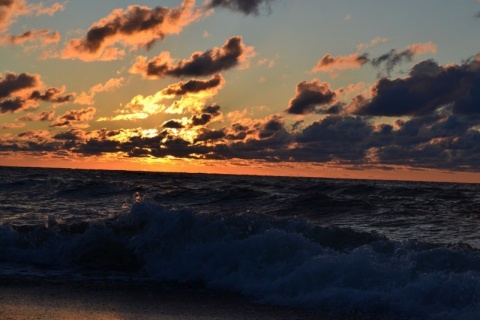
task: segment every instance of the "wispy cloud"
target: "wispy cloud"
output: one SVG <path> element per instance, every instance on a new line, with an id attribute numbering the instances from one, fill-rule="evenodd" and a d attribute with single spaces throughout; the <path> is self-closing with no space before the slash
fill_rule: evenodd
<path id="1" fill-rule="evenodd" d="M 32 29 L 23 33 L 19 35 L 4 35 L 0 37 L 0 45 L 4 45 L 9 44 L 13 45 L 20 44 L 27 42 L 31 42 L 38 41 L 43 45 L 47 45 L 53 43 L 58 43 L 61 37 L 59 32 L 45 29 L 40 30 L 36 30 Z"/>
<path id="2" fill-rule="evenodd" d="M 104 83 L 100 83 L 93 86 L 89 89 L 89 93 L 83 92 L 75 97 L 75 102 L 81 104 L 89 105 L 94 103 L 94 98 L 96 94 L 102 92 L 111 91 L 120 87 L 124 85 L 125 81 L 125 78 L 121 77 L 119 78 L 113 78 Z"/>
<path id="3" fill-rule="evenodd" d="M 252 14 L 256 15 L 260 13 L 261 8 L 267 9 L 267 11 L 270 11 L 270 3 L 275 0 L 209 0 L 206 4 L 206 8 L 215 8 L 219 7 L 223 8 L 227 8 L 234 11 L 240 12 L 246 15 Z"/>
<path id="4" fill-rule="evenodd" d="M 368 58 L 366 54 L 362 55 L 356 53 L 346 56 L 338 56 L 334 57 L 329 54 L 324 55 L 317 63 L 317 65 L 310 71 L 315 72 L 328 72 L 332 73 L 332 72 L 340 70 L 353 69 L 359 68 L 363 65 L 368 62 Z"/>
<path id="5" fill-rule="evenodd" d="M 357 51 L 361 51 L 377 45 L 387 43 L 392 41 L 388 38 L 385 38 L 377 37 L 373 39 L 368 43 L 359 43 L 356 48 Z"/>
<path id="6" fill-rule="evenodd" d="M 23 0 L 2 0 L 0 3 L 0 32 L 4 32 L 7 31 L 10 25 L 16 22 L 16 18 L 20 16 L 26 15 L 30 15 L 34 14 L 38 16 L 41 15 L 48 15 L 52 16 L 54 14 L 58 11 L 64 10 L 64 4 L 58 3 L 54 3 L 50 6 L 45 6 L 42 2 L 34 4 L 28 4 Z"/>
<path id="7" fill-rule="evenodd" d="M 370 58 L 367 53 L 362 54 L 356 53 L 345 56 L 333 56 L 329 54 L 324 55 L 311 70 L 313 72 L 325 72 L 330 73 L 332 77 L 336 75 L 336 71 L 351 69 L 356 69 L 368 63 L 376 67 L 383 67 L 388 75 L 390 74 L 396 66 L 404 62 L 411 62 L 415 56 L 437 52 L 437 46 L 432 42 L 426 42 L 424 43 L 416 43 L 408 46 L 404 49 L 400 51 L 393 49 L 386 53 L 375 58 Z"/>

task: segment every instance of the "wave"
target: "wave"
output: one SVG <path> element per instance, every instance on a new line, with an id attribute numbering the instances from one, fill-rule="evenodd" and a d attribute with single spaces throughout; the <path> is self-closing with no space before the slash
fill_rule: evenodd
<path id="1" fill-rule="evenodd" d="M 305 220 L 272 218 L 257 214 L 229 215 L 197 214 L 190 210 L 171 210 L 150 200 L 137 198 L 129 210 L 117 217 L 96 222 L 67 223 L 51 215 L 42 226 L 15 226 L 4 224 L 0 226 L 0 263 L 5 266 L 15 266 L 24 276 L 27 269 L 32 273 L 53 270 L 74 274 L 102 275 L 115 273 L 136 279 L 140 278 L 150 281 L 171 281 L 200 283 L 208 287 L 241 293 L 260 302 L 299 307 L 341 315 L 362 314 L 370 317 L 376 314 L 390 314 L 406 318 L 437 319 L 473 319 L 480 313 L 480 252 L 466 245 L 441 245 L 415 241 L 395 242 L 377 233 L 359 232 L 352 229 L 316 226 Z M 12 272 L 12 268 L 2 268 L 3 272 Z"/>

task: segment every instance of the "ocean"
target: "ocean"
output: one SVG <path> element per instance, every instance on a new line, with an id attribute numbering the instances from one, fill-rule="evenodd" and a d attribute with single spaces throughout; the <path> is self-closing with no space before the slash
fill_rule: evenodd
<path id="1" fill-rule="evenodd" d="M 110 283 L 148 283 L 150 287 L 166 283 L 193 284 L 222 292 L 238 293 L 257 303 L 291 307 L 325 314 L 370 319 L 383 315 L 396 319 L 478 319 L 480 314 L 480 184 L 441 183 L 194 174 L 0 167 L 0 279 L 33 279 L 46 282 L 60 278 L 64 281 L 91 283 L 103 279 Z"/>

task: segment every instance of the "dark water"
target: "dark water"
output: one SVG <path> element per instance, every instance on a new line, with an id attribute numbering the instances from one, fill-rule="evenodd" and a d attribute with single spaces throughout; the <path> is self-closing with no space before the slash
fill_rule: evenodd
<path id="1" fill-rule="evenodd" d="M 105 278 L 115 281 L 147 281 L 151 283 L 166 281 L 193 282 L 213 288 L 241 293 L 257 301 L 317 310 L 341 315 L 360 314 L 369 319 L 381 313 L 404 319 L 478 319 L 480 311 L 480 184 L 459 184 L 236 176 L 19 168 L 0 167 L 0 276 L 47 278 L 58 276 L 84 281 Z"/>

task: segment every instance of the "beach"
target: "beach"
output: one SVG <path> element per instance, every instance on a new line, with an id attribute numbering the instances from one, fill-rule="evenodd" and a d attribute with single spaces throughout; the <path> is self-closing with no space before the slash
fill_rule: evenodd
<path id="1" fill-rule="evenodd" d="M 51 282 L 31 280 L 21 280 L 1 279 L 0 284 L 0 319 L 47 319 L 51 320 L 60 319 L 100 319 L 104 320 L 123 319 L 163 319 L 167 320 L 192 319 L 303 319 L 319 319 L 334 320 L 339 319 L 332 316 L 322 316 L 306 311 L 276 306 L 257 304 L 237 294 L 226 293 L 202 288 L 196 285 L 173 284 L 167 283 L 155 289 L 148 286 L 116 285 L 110 283 L 100 282 L 92 284 L 85 284 L 57 281 Z"/>

